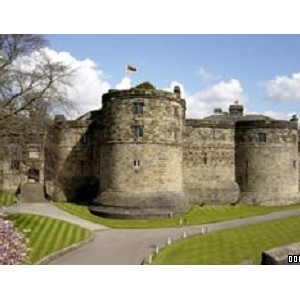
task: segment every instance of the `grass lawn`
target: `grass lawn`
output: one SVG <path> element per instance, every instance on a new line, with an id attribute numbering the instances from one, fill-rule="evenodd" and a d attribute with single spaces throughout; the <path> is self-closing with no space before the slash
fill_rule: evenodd
<path id="1" fill-rule="evenodd" d="M 6 193 L 2 192 L 0 192 L 0 207 L 7 206 L 9 206 L 17 203 L 17 197 L 13 194 Z"/>
<path id="2" fill-rule="evenodd" d="M 31 232 L 25 234 L 29 240 L 28 247 L 31 247 L 30 256 L 30 262 L 33 264 L 50 254 L 56 252 L 74 244 L 85 240 L 90 237 L 91 234 L 89 230 L 80 227 L 76 225 L 48 217 L 28 214 L 16 214 L 9 217 L 9 219 L 14 221 L 17 228 L 21 230 L 26 229 L 31 229 Z"/>
<path id="3" fill-rule="evenodd" d="M 185 225 L 192 225 L 216 222 L 226 220 L 249 217 L 278 211 L 291 209 L 300 208 L 299 204 L 295 205 L 276 207 L 268 207 L 254 206 L 242 204 L 239 204 L 235 206 L 225 205 L 218 206 L 206 205 L 202 207 L 195 205 L 185 214 L 171 218 L 144 220 L 133 220 L 111 219 L 96 216 L 90 213 L 87 206 L 74 204 L 75 203 L 56 202 L 57 207 L 84 219 L 110 227 L 115 228 L 151 228 L 174 227 L 180 227 L 179 223 L 181 218 L 186 220 Z"/>
<path id="4" fill-rule="evenodd" d="M 169 246 L 162 249 L 153 259 L 153 264 L 164 264 L 169 265 L 186 264 L 199 264 L 212 265 L 210 264 L 226 265 L 237 264 L 245 260 L 249 260 L 256 264 L 260 264 L 261 253 L 272 248 L 300 241 L 300 216 L 296 216 L 274 221 L 269 221 L 257 224 L 244 226 L 242 227 L 212 232 L 202 236 L 196 236 L 180 240 Z"/>

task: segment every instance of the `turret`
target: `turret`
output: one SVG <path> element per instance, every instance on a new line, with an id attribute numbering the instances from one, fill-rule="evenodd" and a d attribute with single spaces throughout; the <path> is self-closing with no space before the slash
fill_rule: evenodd
<path id="1" fill-rule="evenodd" d="M 239 101 L 235 101 L 235 103 L 234 104 L 229 106 L 229 115 L 232 117 L 239 117 L 243 116 L 243 107 L 242 105 L 237 102 Z"/>
<path id="2" fill-rule="evenodd" d="M 99 134 L 101 147 L 100 152 L 100 187 L 101 193 L 90 210 L 104 216 L 123 218 L 143 218 L 164 216 L 183 212 L 187 207 L 184 196 L 182 163 L 183 159 L 182 146 L 182 136 L 185 114 L 185 101 L 180 98 L 180 91 L 176 88 L 173 94 L 153 88 L 141 88 L 140 87 L 122 91 L 112 90 L 103 96 L 102 116 Z"/>

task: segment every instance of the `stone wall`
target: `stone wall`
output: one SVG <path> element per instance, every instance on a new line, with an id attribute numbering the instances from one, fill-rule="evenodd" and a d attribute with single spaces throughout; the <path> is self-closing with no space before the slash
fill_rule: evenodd
<path id="1" fill-rule="evenodd" d="M 300 243 L 292 243 L 294 244 L 283 245 L 285 246 L 275 248 L 265 251 L 262 253 L 261 262 L 262 265 L 277 265 L 300 264 Z M 290 262 L 287 256 L 291 255 L 295 256 L 295 261 L 290 259 Z"/>
<path id="2" fill-rule="evenodd" d="M 237 181 L 241 190 L 241 201 L 252 204 L 263 205 L 285 205 L 299 201 L 298 184 L 298 141 L 297 124 L 286 121 L 276 121 L 267 120 L 263 121 L 239 121 L 236 125 L 236 171 Z"/>
<path id="3" fill-rule="evenodd" d="M 3 159 L 1 163 L 1 172 L 0 177 L 1 191 L 3 191 L 11 193 L 16 193 L 21 186 L 22 184 L 27 182 L 27 167 L 22 162 L 20 165 L 20 170 L 12 170 L 11 167 L 11 160 L 9 156 L 7 159 Z"/>
<path id="4" fill-rule="evenodd" d="M 239 189 L 235 181 L 235 155 L 234 132 L 234 123 L 230 122 L 220 122 L 193 120 L 187 120 L 184 133 L 183 159 L 185 194 L 190 203 L 212 203 L 219 204 L 236 202 L 238 199 Z"/>
<path id="5" fill-rule="evenodd" d="M 66 121 L 59 125 L 58 133 L 59 137 L 58 142 L 58 146 L 56 166 L 56 172 L 54 194 L 54 199 L 58 201 L 75 201 L 88 203 L 95 195 L 98 191 L 98 176 L 96 180 L 94 175 L 98 169 L 97 165 L 99 164 L 98 156 L 94 156 L 94 151 L 97 150 L 96 144 L 97 140 L 94 136 L 94 130 L 92 130 L 92 120 L 90 118 L 74 121 Z"/>
<path id="6" fill-rule="evenodd" d="M 103 106 L 101 111 L 99 136 L 100 136 L 100 194 L 93 211 L 111 216 L 128 215 L 128 217 L 153 217 L 182 212 L 188 207 L 184 197 L 182 163 L 182 134 L 185 109 L 185 102 L 177 94 L 153 90 L 143 90 L 133 89 L 125 91 L 111 91 L 103 97 Z M 134 113 L 134 106 L 137 102 L 143 106 L 143 113 Z M 141 126 L 143 135 L 139 137 L 134 134 L 136 126 Z"/>
<path id="7" fill-rule="evenodd" d="M 55 199 L 87 202 L 92 201 L 91 211 L 106 216 L 115 217 L 142 218 L 163 216 L 180 213 L 186 210 L 189 204 L 200 204 L 205 203 L 220 204 L 242 202 L 261 205 L 282 205 L 299 202 L 299 184 L 298 131 L 296 122 L 277 121 L 265 116 L 243 116 L 243 107 L 237 104 L 232 106 L 230 113 L 219 112 L 212 116 L 199 120 L 185 120 L 185 101 L 181 99 L 179 89 L 173 93 L 156 90 L 133 89 L 128 90 L 111 90 L 103 96 L 101 110 L 90 113 L 75 121 L 63 121 L 59 129 L 57 168 L 55 179 Z"/>

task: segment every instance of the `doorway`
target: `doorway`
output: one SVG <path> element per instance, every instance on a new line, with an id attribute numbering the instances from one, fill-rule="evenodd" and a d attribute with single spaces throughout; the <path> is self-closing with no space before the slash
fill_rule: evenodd
<path id="1" fill-rule="evenodd" d="M 39 181 L 40 173 L 39 169 L 34 168 L 30 168 L 28 171 L 28 182 L 31 183 L 38 183 Z"/>

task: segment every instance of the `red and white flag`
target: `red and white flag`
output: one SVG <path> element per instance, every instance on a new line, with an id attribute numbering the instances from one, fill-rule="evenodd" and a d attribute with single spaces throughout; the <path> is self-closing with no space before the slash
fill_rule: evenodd
<path id="1" fill-rule="evenodd" d="M 126 72 L 131 73 L 137 72 L 137 68 L 134 67 L 130 65 L 127 65 L 126 68 Z"/>

